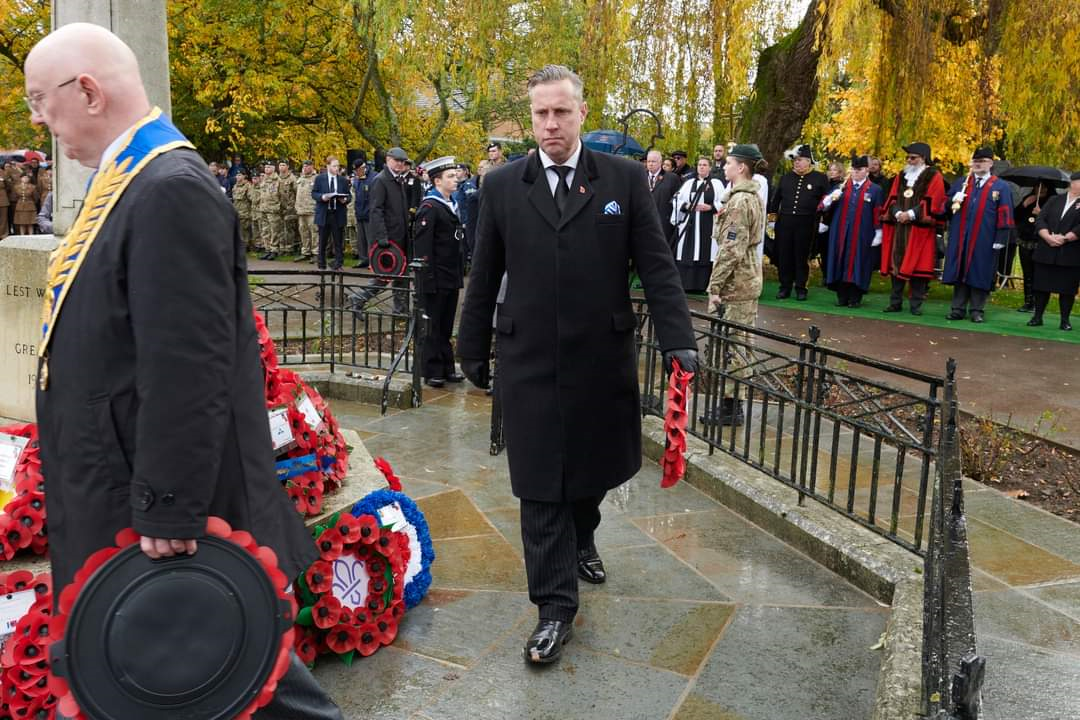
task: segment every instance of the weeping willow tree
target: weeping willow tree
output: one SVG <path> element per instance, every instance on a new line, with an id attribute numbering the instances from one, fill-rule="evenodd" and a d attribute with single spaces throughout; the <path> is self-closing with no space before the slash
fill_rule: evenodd
<path id="1" fill-rule="evenodd" d="M 896 159 L 901 144 L 917 139 L 930 143 L 937 162 L 950 169 L 964 165 L 977 145 L 990 144 L 1003 156 L 1016 162 L 1075 166 L 1080 160 L 1080 92 L 1069 74 L 1080 62 L 1080 9 L 1073 3 L 1055 0 L 1035 6 L 1015 0 L 996 0 L 976 4 L 966 0 L 876 0 L 872 3 L 832 0 L 818 31 L 822 86 L 828 89 L 817 97 L 804 135 L 816 137 L 836 156 L 869 152 Z"/>

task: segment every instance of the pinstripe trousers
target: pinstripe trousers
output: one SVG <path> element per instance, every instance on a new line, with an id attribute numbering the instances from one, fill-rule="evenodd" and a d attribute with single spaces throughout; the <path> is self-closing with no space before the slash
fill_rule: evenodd
<path id="1" fill-rule="evenodd" d="M 539 608 L 539 619 L 569 622 L 575 618 L 578 606 L 577 552 L 593 546 L 594 531 L 598 527 L 601 517 L 599 506 L 603 499 L 601 496 L 562 503 L 551 503 L 520 499 L 521 527 L 530 601 Z"/>

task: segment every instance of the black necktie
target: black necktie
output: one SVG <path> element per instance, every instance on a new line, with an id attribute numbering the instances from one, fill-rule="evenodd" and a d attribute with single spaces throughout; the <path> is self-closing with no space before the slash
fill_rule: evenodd
<path id="1" fill-rule="evenodd" d="M 551 167 L 556 173 L 558 177 L 554 195 L 555 203 L 561 217 L 563 213 L 569 196 L 569 189 L 566 181 L 568 174 L 574 169 L 568 166 L 555 165 Z"/>
<path id="2" fill-rule="evenodd" d="M 650 175 L 650 191 L 654 190 L 657 177 L 656 175 Z"/>

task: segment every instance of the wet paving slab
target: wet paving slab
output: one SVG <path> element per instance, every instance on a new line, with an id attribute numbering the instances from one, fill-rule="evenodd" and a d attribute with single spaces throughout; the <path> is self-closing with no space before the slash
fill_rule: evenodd
<path id="1" fill-rule="evenodd" d="M 510 491 L 505 455 L 489 455 L 489 398 L 459 386 L 418 408 L 381 417 L 357 402 L 331 401 L 339 421 L 361 433 L 370 454 L 388 459 L 429 522 L 436 554 L 431 592 L 422 604 L 406 613 L 395 644 L 347 667 L 331 658 L 321 659 L 315 673 L 342 706 L 347 718 L 412 718 L 418 720 L 533 720 L 604 717 L 632 720 L 731 720 L 804 720 L 820 717 L 806 708 L 847 709 L 829 718 L 868 718 L 878 671 L 876 652 L 869 650 L 882 632 L 887 613 L 863 593 L 687 484 L 661 490 L 659 467 L 647 461 L 638 476 L 606 496 L 596 539 L 610 578 L 600 587 L 582 583 L 574 636 L 559 663 L 541 669 L 525 665 L 520 649 L 536 620 L 535 608 L 529 603 L 521 547 L 518 503 Z M 772 693 L 800 699 L 782 706 L 746 702 L 747 689 L 729 677 L 751 678 L 754 672 L 768 676 Z M 845 664 L 836 659 L 845 652 L 856 658 Z"/>

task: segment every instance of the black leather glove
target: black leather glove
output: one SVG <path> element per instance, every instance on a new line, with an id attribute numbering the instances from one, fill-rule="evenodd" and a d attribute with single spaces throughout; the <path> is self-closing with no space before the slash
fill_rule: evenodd
<path id="1" fill-rule="evenodd" d="M 474 386 L 481 389 L 488 389 L 490 382 L 490 364 L 488 360 L 467 359 L 461 358 L 460 365 L 463 373 Z"/>
<path id="2" fill-rule="evenodd" d="M 389 238 L 383 237 L 377 241 L 378 246 L 382 248 L 386 248 L 390 246 L 390 242 Z"/>
<path id="3" fill-rule="evenodd" d="M 673 368 L 672 361 L 677 358 L 683 371 L 694 373 L 698 372 L 698 355 L 696 349 L 674 349 L 664 352 L 663 357 L 663 364 L 665 373 L 671 373 Z"/>

